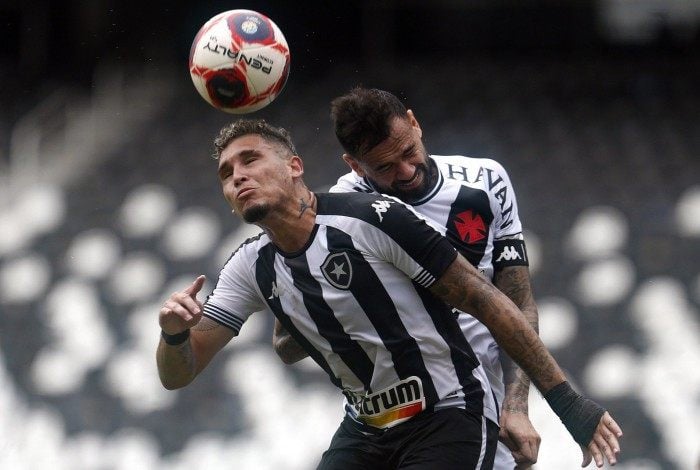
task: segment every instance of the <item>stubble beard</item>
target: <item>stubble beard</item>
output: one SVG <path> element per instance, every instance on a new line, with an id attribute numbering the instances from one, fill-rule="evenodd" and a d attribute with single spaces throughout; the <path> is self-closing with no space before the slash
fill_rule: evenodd
<path id="1" fill-rule="evenodd" d="M 396 197 L 405 202 L 410 204 L 418 201 L 426 195 L 436 182 L 439 169 L 433 160 L 429 159 L 427 164 L 422 164 L 417 166 L 414 176 L 420 174 L 423 180 L 420 186 L 411 190 L 402 190 L 397 184 L 390 187 L 386 188 L 379 187 L 376 182 L 370 179 L 371 184 L 382 193 Z"/>
<path id="2" fill-rule="evenodd" d="M 242 217 L 244 221 L 251 224 L 256 223 L 265 218 L 269 214 L 270 210 L 270 206 L 267 204 L 261 204 L 257 205 L 254 205 L 241 213 Z"/>

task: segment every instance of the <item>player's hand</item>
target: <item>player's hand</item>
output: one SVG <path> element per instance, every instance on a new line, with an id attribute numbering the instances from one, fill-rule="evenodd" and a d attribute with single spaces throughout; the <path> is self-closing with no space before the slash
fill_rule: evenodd
<path id="1" fill-rule="evenodd" d="M 206 279 L 205 275 L 200 275 L 194 282 L 182 291 L 173 293 L 165 302 L 160 310 L 159 317 L 159 323 L 162 330 L 167 334 L 173 335 L 180 333 L 197 324 L 202 317 L 203 307 L 202 303 L 196 299 L 197 294 L 201 289 Z"/>
<path id="2" fill-rule="evenodd" d="M 582 468 L 590 464 L 591 460 L 595 460 L 596 467 L 602 467 L 606 459 L 611 465 L 615 465 L 617 461 L 616 457 L 620 450 L 620 446 L 618 440 L 623 434 L 621 429 L 608 412 L 605 412 L 601 418 L 597 426 L 592 439 L 587 448 L 581 447 L 583 454 Z"/>
<path id="3" fill-rule="evenodd" d="M 504 408 L 501 415 L 500 424 L 499 440 L 505 444 L 510 450 L 517 465 L 516 469 L 525 469 L 536 463 L 540 444 L 541 438 L 530 421 L 527 414 L 523 412 L 509 412 Z"/>

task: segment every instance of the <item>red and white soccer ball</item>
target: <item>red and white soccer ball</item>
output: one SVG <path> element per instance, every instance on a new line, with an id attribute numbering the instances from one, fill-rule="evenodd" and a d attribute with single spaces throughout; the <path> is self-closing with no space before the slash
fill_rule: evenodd
<path id="1" fill-rule="evenodd" d="M 257 111 L 271 103 L 281 92 L 289 75 L 290 55 L 288 46 L 283 34 L 276 24 L 263 14 L 249 10 L 237 9 L 218 14 L 205 23 L 196 35 L 191 47 L 189 59 L 190 74 L 197 90 L 204 99 L 213 106 L 223 111 L 236 114 L 243 114 Z"/>

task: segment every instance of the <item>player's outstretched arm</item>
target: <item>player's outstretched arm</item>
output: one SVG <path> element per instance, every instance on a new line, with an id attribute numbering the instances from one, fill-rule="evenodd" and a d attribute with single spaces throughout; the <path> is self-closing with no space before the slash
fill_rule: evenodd
<path id="1" fill-rule="evenodd" d="M 505 396 L 500 415 L 500 428 L 499 437 L 510 449 L 517 464 L 522 465 L 532 465 L 536 463 L 541 439 L 528 417 L 529 409 L 528 401 L 529 397 L 530 379 L 521 368 L 505 354 L 501 354 L 505 379 Z M 494 278 L 494 285 L 513 301 L 533 329 L 538 333 L 538 313 L 531 286 L 528 266 L 507 266 L 496 271 Z"/>
<path id="2" fill-rule="evenodd" d="M 280 323 L 276 318 L 274 328 L 272 343 L 274 350 L 285 364 L 293 364 L 308 356 L 308 354 Z"/>
<path id="3" fill-rule="evenodd" d="M 597 465 L 602 467 L 604 457 L 612 464 L 616 464 L 616 455 L 620 448 L 617 438 L 621 436 L 621 431 L 612 418 L 608 417 L 612 424 L 605 424 L 606 412 L 594 402 L 581 396 L 572 389 L 566 381 L 565 375 L 533 329 L 510 299 L 497 289 L 460 255 L 455 260 L 437 282 L 429 289 L 448 304 L 471 313 L 488 328 L 497 342 L 527 374 L 578 443 L 592 453 Z M 594 453 L 603 445 L 608 448 L 608 452 Z M 602 422 L 604 431 L 599 430 Z M 584 450 L 584 464 L 587 457 Z"/>
<path id="4" fill-rule="evenodd" d="M 156 355 L 159 377 L 164 387 L 171 390 L 186 386 L 203 370 L 212 358 L 233 336 L 233 331 L 202 315 L 204 306 L 196 298 L 204 283 L 206 276 L 199 276 L 192 284 L 183 290 L 172 294 L 165 302 L 159 313 L 159 322 L 162 332 Z"/>

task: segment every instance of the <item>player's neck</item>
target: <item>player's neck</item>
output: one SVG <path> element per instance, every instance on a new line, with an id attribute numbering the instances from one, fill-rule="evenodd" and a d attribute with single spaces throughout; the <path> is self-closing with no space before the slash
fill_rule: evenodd
<path id="1" fill-rule="evenodd" d="M 289 253 L 298 251 L 304 248 L 313 232 L 315 224 L 317 203 L 316 194 L 303 187 L 303 191 L 299 191 L 282 210 L 278 211 L 266 220 L 263 227 L 274 244 L 281 250 Z"/>

